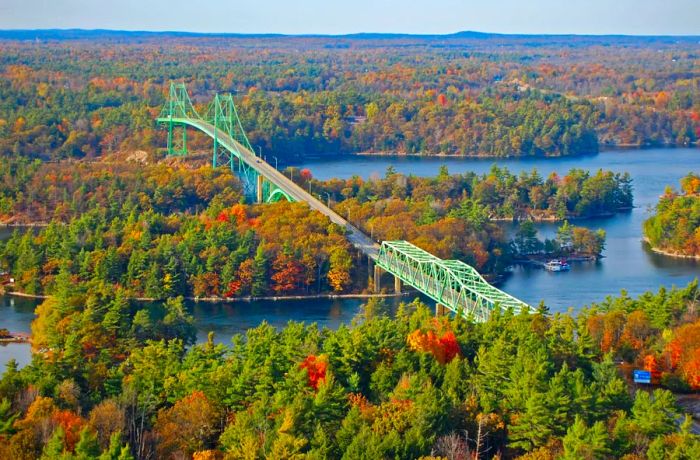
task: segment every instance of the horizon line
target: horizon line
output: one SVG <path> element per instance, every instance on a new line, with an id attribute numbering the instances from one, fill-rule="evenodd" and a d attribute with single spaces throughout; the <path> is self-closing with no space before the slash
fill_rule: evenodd
<path id="1" fill-rule="evenodd" d="M 387 32 L 351 32 L 334 34 L 330 33 L 294 33 L 272 32 L 209 32 L 178 30 L 117 29 L 101 28 L 37 28 L 33 29 L 23 28 L 1 28 L 0 33 L 83 32 L 101 32 L 135 34 L 156 34 L 165 35 L 169 34 L 207 36 L 256 37 L 343 38 L 343 37 L 364 36 L 421 37 L 442 37 L 446 38 L 469 34 L 487 37 L 597 37 L 662 38 L 700 38 L 700 34 L 637 34 L 615 33 L 546 33 L 490 32 L 471 30 L 461 30 L 453 32 L 435 33 Z"/>

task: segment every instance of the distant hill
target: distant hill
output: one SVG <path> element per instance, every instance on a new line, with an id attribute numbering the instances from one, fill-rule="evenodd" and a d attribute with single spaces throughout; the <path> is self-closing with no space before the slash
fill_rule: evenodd
<path id="1" fill-rule="evenodd" d="M 482 42 L 489 41 L 533 46 L 562 44 L 587 46 L 592 45 L 650 45 L 655 44 L 700 43 L 700 36 L 643 36 L 621 35 L 549 35 L 541 34 L 533 35 L 489 33 L 473 31 L 464 31 L 448 34 L 363 33 L 340 35 L 329 35 L 313 34 L 291 35 L 269 33 L 253 34 L 225 33 L 207 33 L 172 31 L 130 31 L 97 29 L 93 30 L 77 29 L 51 29 L 21 30 L 0 30 L 0 40 L 14 40 L 25 41 L 29 40 L 48 41 L 75 40 L 124 41 L 171 38 L 239 39 L 286 40 L 313 39 L 321 41 L 376 42 L 396 41 L 420 43 L 439 42 L 466 43 L 476 41 Z"/>

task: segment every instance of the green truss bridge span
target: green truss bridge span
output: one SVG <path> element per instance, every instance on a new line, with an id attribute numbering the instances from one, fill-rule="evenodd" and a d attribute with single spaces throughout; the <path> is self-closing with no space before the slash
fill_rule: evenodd
<path id="1" fill-rule="evenodd" d="M 170 156 L 187 156 L 187 127 L 193 128 L 204 133 L 213 139 L 212 167 L 228 167 L 242 180 L 246 196 L 258 202 L 274 202 L 282 199 L 306 203 L 313 209 L 327 216 L 331 221 L 345 229 L 348 241 L 375 262 L 375 289 L 379 286 L 381 269 L 393 274 L 398 290 L 401 281 L 412 286 L 437 302 L 441 309 L 446 309 L 478 321 L 485 321 L 494 308 L 533 309 L 524 303 L 487 283 L 476 270 L 463 262 L 452 260 L 442 260 L 404 241 L 383 242 L 381 246 L 331 209 L 318 199 L 295 183 L 255 153 L 244 131 L 231 95 L 222 96 L 217 94 L 209 104 L 204 115 L 200 115 L 192 103 L 184 84 L 171 83 L 169 97 L 157 119 L 158 123 L 164 124 L 168 130 L 167 151 Z"/>
<path id="2" fill-rule="evenodd" d="M 437 302 L 439 314 L 442 307 L 477 321 L 486 321 L 494 308 L 509 309 L 519 312 L 523 309 L 531 313 L 535 310 L 525 303 L 489 284 L 473 267 L 459 260 L 442 260 L 406 241 L 383 241 L 376 262 L 376 267 L 393 274 L 396 278 L 412 286 Z M 378 274 L 375 271 L 375 285 L 379 283 Z M 400 286 L 397 280 L 396 285 Z"/>

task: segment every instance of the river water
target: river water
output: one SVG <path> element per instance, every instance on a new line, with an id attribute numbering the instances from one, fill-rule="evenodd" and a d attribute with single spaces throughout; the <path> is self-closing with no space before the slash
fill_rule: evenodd
<path id="1" fill-rule="evenodd" d="M 499 287 L 534 306 L 543 299 L 553 312 L 576 309 L 626 289 L 633 296 L 648 290 L 656 290 L 660 286 L 682 286 L 700 276 L 700 263 L 691 260 L 670 258 L 652 253 L 641 241 L 641 226 L 649 211 L 667 185 L 678 187 L 678 180 L 692 170 L 700 174 L 700 149 L 647 149 L 605 152 L 595 155 L 571 158 L 481 159 L 343 156 L 307 161 L 297 166 L 310 169 L 314 177 L 321 179 L 336 177 L 346 178 L 356 175 L 366 178 L 383 175 L 388 166 L 393 166 L 398 172 L 423 176 L 435 176 L 441 165 L 446 165 L 451 173 L 462 173 L 468 171 L 487 172 L 494 163 L 515 172 L 535 168 L 545 177 L 554 171 L 562 175 L 574 167 L 594 171 L 602 169 L 631 173 L 633 180 L 636 207 L 631 211 L 606 218 L 575 222 L 591 228 L 603 228 L 607 233 L 607 245 L 603 259 L 597 262 L 573 263 L 571 272 L 553 273 L 531 267 L 516 267 Z M 361 301 L 357 299 L 315 299 L 311 300 L 242 302 L 219 304 L 193 303 L 189 305 L 197 323 L 199 341 L 205 341 L 208 331 L 214 331 L 217 342 L 228 343 L 233 334 L 240 333 L 265 321 L 277 327 L 284 326 L 289 320 L 319 323 L 321 327 L 337 328 L 340 324 L 349 323 L 358 311 Z M 37 300 L 0 296 L 0 326 L 19 332 L 28 332 Z M 0 345 L 0 367 L 12 357 L 24 365 L 30 360 L 29 346 L 25 344 Z M 541 237 L 552 237 L 558 224 L 542 223 L 537 225 Z M 0 228 L 0 238 L 8 237 L 10 231 Z"/>

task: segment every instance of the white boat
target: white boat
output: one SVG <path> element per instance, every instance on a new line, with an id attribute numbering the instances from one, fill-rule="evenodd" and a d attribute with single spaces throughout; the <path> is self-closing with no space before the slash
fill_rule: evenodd
<path id="1" fill-rule="evenodd" d="M 544 264 L 544 268 L 549 271 L 555 272 L 566 271 L 570 270 L 570 266 L 565 260 L 561 259 L 552 259 Z"/>

